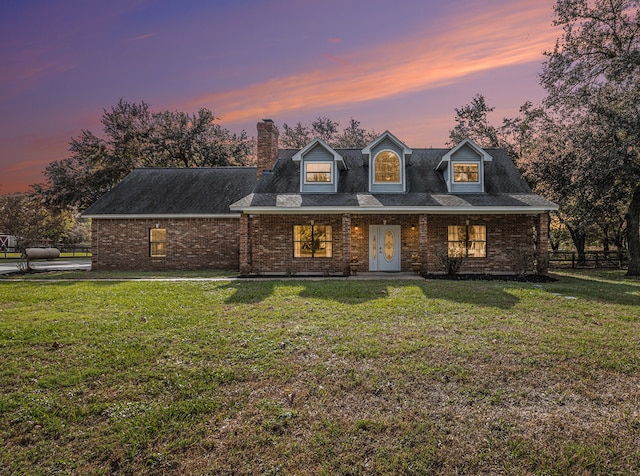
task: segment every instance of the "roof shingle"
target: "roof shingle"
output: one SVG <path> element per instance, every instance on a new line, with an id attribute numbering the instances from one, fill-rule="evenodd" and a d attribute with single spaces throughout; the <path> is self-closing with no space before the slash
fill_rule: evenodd
<path id="1" fill-rule="evenodd" d="M 369 193 L 369 164 L 360 149 L 335 149 L 345 160 L 346 170 L 340 170 L 337 193 L 300 193 L 300 162 L 292 160 L 297 150 L 281 149 L 272 171 L 265 171 L 258 182 L 255 167 L 177 168 L 168 169 L 152 168 L 135 169 L 112 190 L 87 209 L 82 215 L 96 218 L 108 216 L 213 215 L 236 213 L 253 209 L 296 210 L 330 208 L 344 210 L 382 210 L 387 207 L 396 210 L 419 208 L 423 210 L 455 210 L 466 211 L 494 209 L 520 209 L 550 210 L 557 209 L 556 205 L 533 193 L 504 149 L 485 149 L 494 159 L 485 164 L 485 193 L 449 194 L 442 173 L 435 168 L 449 149 L 415 149 L 406 164 L 407 193 Z"/>
<path id="2" fill-rule="evenodd" d="M 256 167 L 217 167 L 215 168 L 147 168 L 135 169 L 110 191 L 85 210 L 83 216 L 90 217 L 105 215 L 211 215 L 231 213 L 230 204 L 251 193 L 256 184 Z"/>
<path id="3" fill-rule="evenodd" d="M 335 149 L 344 158 L 347 169 L 340 172 L 337 194 L 311 193 L 300 194 L 300 162 L 291 160 L 296 150 L 280 150 L 279 157 L 271 172 L 265 172 L 253 193 L 232 205 L 233 210 L 244 210 L 252 208 L 296 209 L 325 207 L 363 210 L 388 207 L 396 209 L 415 207 L 441 209 L 506 208 L 510 207 L 544 209 L 556 209 L 554 204 L 533 193 L 510 158 L 503 149 L 492 148 L 486 150 L 494 159 L 490 162 L 485 163 L 485 193 L 449 194 L 442 172 L 436 170 L 437 165 L 449 149 L 414 149 L 406 165 L 407 193 L 370 193 L 368 163 L 359 149 Z"/>

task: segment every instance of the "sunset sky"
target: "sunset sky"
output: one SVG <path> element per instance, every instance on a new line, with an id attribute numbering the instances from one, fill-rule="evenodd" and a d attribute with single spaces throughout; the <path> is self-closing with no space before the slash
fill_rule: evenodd
<path id="1" fill-rule="evenodd" d="M 100 120 L 103 111 L 121 100 L 149 103 L 153 110 L 167 109 L 194 112 L 202 106 L 211 109 L 225 128 L 255 136 L 255 123 L 264 118 L 272 118 L 277 125 L 309 122 L 317 116 L 326 116 L 346 124 L 351 116 L 367 129 L 388 130 L 412 147 L 443 147 L 454 124 L 454 109 L 470 102 L 474 95 L 481 92 L 495 109 L 495 121 L 514 114 L 527 99 L 538 103 L 544 94 L 538 82 L 544 50 L 551 50 L 560 32 L 552 26 L 554 0 L 188 0 L 109 0 L 11 0 L 3 2 L 0 26 L 0 194 L 27 190 L 29 185 L 44 181 L 43 170 L 49 162 L 67 157 L 69 140 L 85 128 L 101 135 Z"/>

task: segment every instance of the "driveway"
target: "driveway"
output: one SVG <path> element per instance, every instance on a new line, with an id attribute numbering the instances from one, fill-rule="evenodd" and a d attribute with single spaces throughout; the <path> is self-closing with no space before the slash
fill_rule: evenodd
<path id="1" fill-rule="evenodd" d="M 91 259 L 57 259 L 50 261 L 46 260 L 38 261 L 31 261 L 31 269 L 38 271 L 86 270 L 90 270 L 91 266 Z M 17 262 L 7 262 L 9 263 L 0 262 L 0 274 L 7 274 L 19 271 L 18 270 Z"/>

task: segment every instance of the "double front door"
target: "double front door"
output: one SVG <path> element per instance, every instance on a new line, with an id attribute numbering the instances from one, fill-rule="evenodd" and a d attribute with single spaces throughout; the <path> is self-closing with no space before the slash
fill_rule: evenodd
<path id="1" fill-rule="evenodd" d="M 369 271 L 400 271 L 400 239 L 401 227 L 398 225 L 370 225 L 369 230 Z"/>

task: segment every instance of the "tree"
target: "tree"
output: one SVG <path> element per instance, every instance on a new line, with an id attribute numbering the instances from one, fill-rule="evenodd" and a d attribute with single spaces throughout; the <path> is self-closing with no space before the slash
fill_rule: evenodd
<path id="1" fill-rule="evenodd" d="M 519 115 L 513 118 L 504 118 L 502 124 L 497 132 L 499 146 L 505 148 L 511 157 L 520 165 L 525 158 L 532 153 L 538 143 L 541 130 L 550 125 L 550 119 L 544 109 L 540 106 L 535 106 L 530 101 L 526 101 L 519 109 Z"/>
<path id="2" fill-rule="evenodd" d="M 595 173 L 600 170 L 593 165 L 596 158 L 605 156 L 611 161 L 617 157 L 616 145 L 604 140 L 603 128 L 594 124 L 586 118 L 573 117 L 571 121 L 561 120 L 543 108 L 526 101 L 521 107 L 517 117 L 503 119 L 502 126 L 496 127 L 488 121 L 487 114 L 494 110 L 479 93 L 473 99 L 471 103 L 456 110 L 456 127 L 449 133 L 452 141 L 459 141 L 469 136 L 484 147 L 497 146 L 507 150 L 536 192 L 559 204 L 558 219 L 566 228 L 577 251 L 579 261 L 584 263 L 587 240 L 596 228 L 600 228 L 603 244 L 606 248 L 608 234 L 619 235 L 620 226 L 619 204 L 626 188 L 620 185 L 612 189 L 610 169 L 605 173 Z M 620 243 L 619 236 L 613 242 Z"/>
<path id="3" fill-rule="evenodd" d="M 557 216 L 561 224 L 565 226 L 578 254 L 578 263 L 585 262 L 585 249 L 587 236 L 594 223 L 594 206 L 592 188 L 584 186 L 585 178 L 581 171 L 584 162 L 590 158 L 580 143 L 580 128 L 573 123 L 565 124 L 555 122 L 548 119 L 544 126 L 537 131 L 537 139 L 520 163 L 524 175 L 533 186 L 533 190 L 559 204 Z"/>
<path id="4" fill-rule="evenodd" d="M 366 130 L 360 127 L 360 122 L 352 118 L 351 118 L 348 126 L 344 128 L 342 132 L 337 137 L 335 141 L 336 147 L 345 148 L 363 148 L 379 136 L 374 130 Z"/>
<path id="5" fill-rule="evenodd" d="M 84 130 L 70 142 L 70 156 L 50 163 L 45 169 L 46 183 L 33 185 L 32 189 L 43 197 L 47 203 L 58 208 L 85 208 L 110 189 L 136 167 L 204 167 L 249 164 L 253 158 L 254 142 L 243 130 L 240 134 L 232 133 L 215 122 L 217 118 L 208 109 L 202 108 L 195 114 L 173 111 L 153 112 L 145 102 L 135 103 L 120 100 L 113 108 L 103 111 L 102 121 L 103 135 L 99 136 L 90 131 Z"/>
<path id="6" fill-rule="evenodd" d="M 332 120 L 326 117 L 318 117 L 311 123 L 311 127 L 315 137 L 319 138 L 328 144 L 335 143 L 335 139 L 338 133 L 338 129 L 339 123 Z"/>
<path id="7" fill-rule="evenodd" d="M 55 213 L 46 208 L 39 198 L 33 194 L 17 193 L 13 194 L 0 196 L 0 228 L 5 233 L 15 236 L 17 241 L 17 248 L 21 251 L 30 246 L 45 241 L 60 242 L 71 227 L 73 221 L 71 216 L 66 212 Z"/>
<path id="8" fill-rule="evenodd" d="M 44 198 L 45 202 L 58 209 L 72 208 L 77 207 L 81 209 L 85 208 L 110 189 L 130 171 L 137 163 L 123 164 L 121 160 L 116 161 L 115 155 L 105 140 L 97 137 L 92 132 L 83 130 L 79 138 L 72 139 L 70 145 L 70 157 L 49 163 L 45 168 L 44 174 L 47 178 L 47 182 L 43 184 L 37 184 L 30 186 L 34 192 Z"/>
<path id="9" fill-rule="evenodd" d="M 285 148 L 296 149 L 301 149 L 313 139 L 310 127 L 302 124 L 299 122 L 293 126 L 290 126 L 286 123 L 283 124 L 281 133 L 279 139 L 280 145 Z"/>
<path id="10" fill-rule="evenodd" d="M 616 187 L 626 190 L 626 224 L 629 259 L 628 275 L 640 275 L 640 143 L 640 123 L 637 119 L 640 111 L 640 0 L 557 0 L 554 10 L 556 17 L 554 24 L 563 28 L 563 32 L 552 51 L 548 52 L 541 76 L 541 83 L 547 92 L 546 105 L 566 120 L 573 121 L 588 117 L 590 121 L 600 127 L 601 137 L 605 136 L 609 138 L 600 147 L 593 143 L 592 160 L 588 165 L 596 175 L 610 177 L 609 189 Z M 615 152 L 616 156 L 613 161 L 607 150 Z M 606 158 L 601 158 L 600 154 L 606 154 Z"/>
<path id="11" fill-rule="evenodd" d="M 318 117 L 309 125 L 304 125 L 299 122 L 293 126 L 286 124 L 283 125 L 280 140 L 281 145 L 286 148 L 301 149 L 311 142 L 315 138 L 319 138 L 332 147 L 337 148 L 363 148 L 379 135 L 374 130 L 366 130 L 360 127 L 360 122 L 352 118 L 350 120 L 349 125 L 340 132 L 339 129 L 340 123 L 325 117 Z"/>
<path id="12" fill-rule="evenodd" d="M 482 147 L 500 147 L 500 143 L 497 129 L 491 125 L 487 115 L 495 110 L 487 105 L 483 94 L 477 94 L 473 98 L 470 104 L 465 105 L 460 108 L 455 108 L 455 119 L 456 125 L 450 132 L 448 145 L 453 146 L 468 137 Z"/>
<path id="13" fill-rule="evenodd" d="M 456 126 L 450 131 L 448 145 L 452 147 L 468 137 L 482 147 L 488 148 L 497 147 L 506 149 L 510 156 L 517 162 L 535 147 L 538 131 L 542 124 L 548 119 L 543 108 L 539 106 L 535 106 L 529 101 L 525 102 L 519 109 L 519 115 L 513 118 L 504 118 L 501 126 L 496 127 L 489 122 L 488 114 L 493 112 L 495 108 L 488 105 L 485 97 L 481 94 L 476 94 L 470 103 L 454 109 Z"/>
<path id="14" fill-rule="evenodd" d="M 153 126 L 150 132 L 148 153 L 155 167 L 210 167 L 230 165 L 246 165 L 253 152 L 254 144 L 244 130 L 240 134 L 232 133 L 215 123 L 217 119 L 210 110 L 201 107 L 195 115 L 176 111 L 162 111 L 153 115 Z"/>

